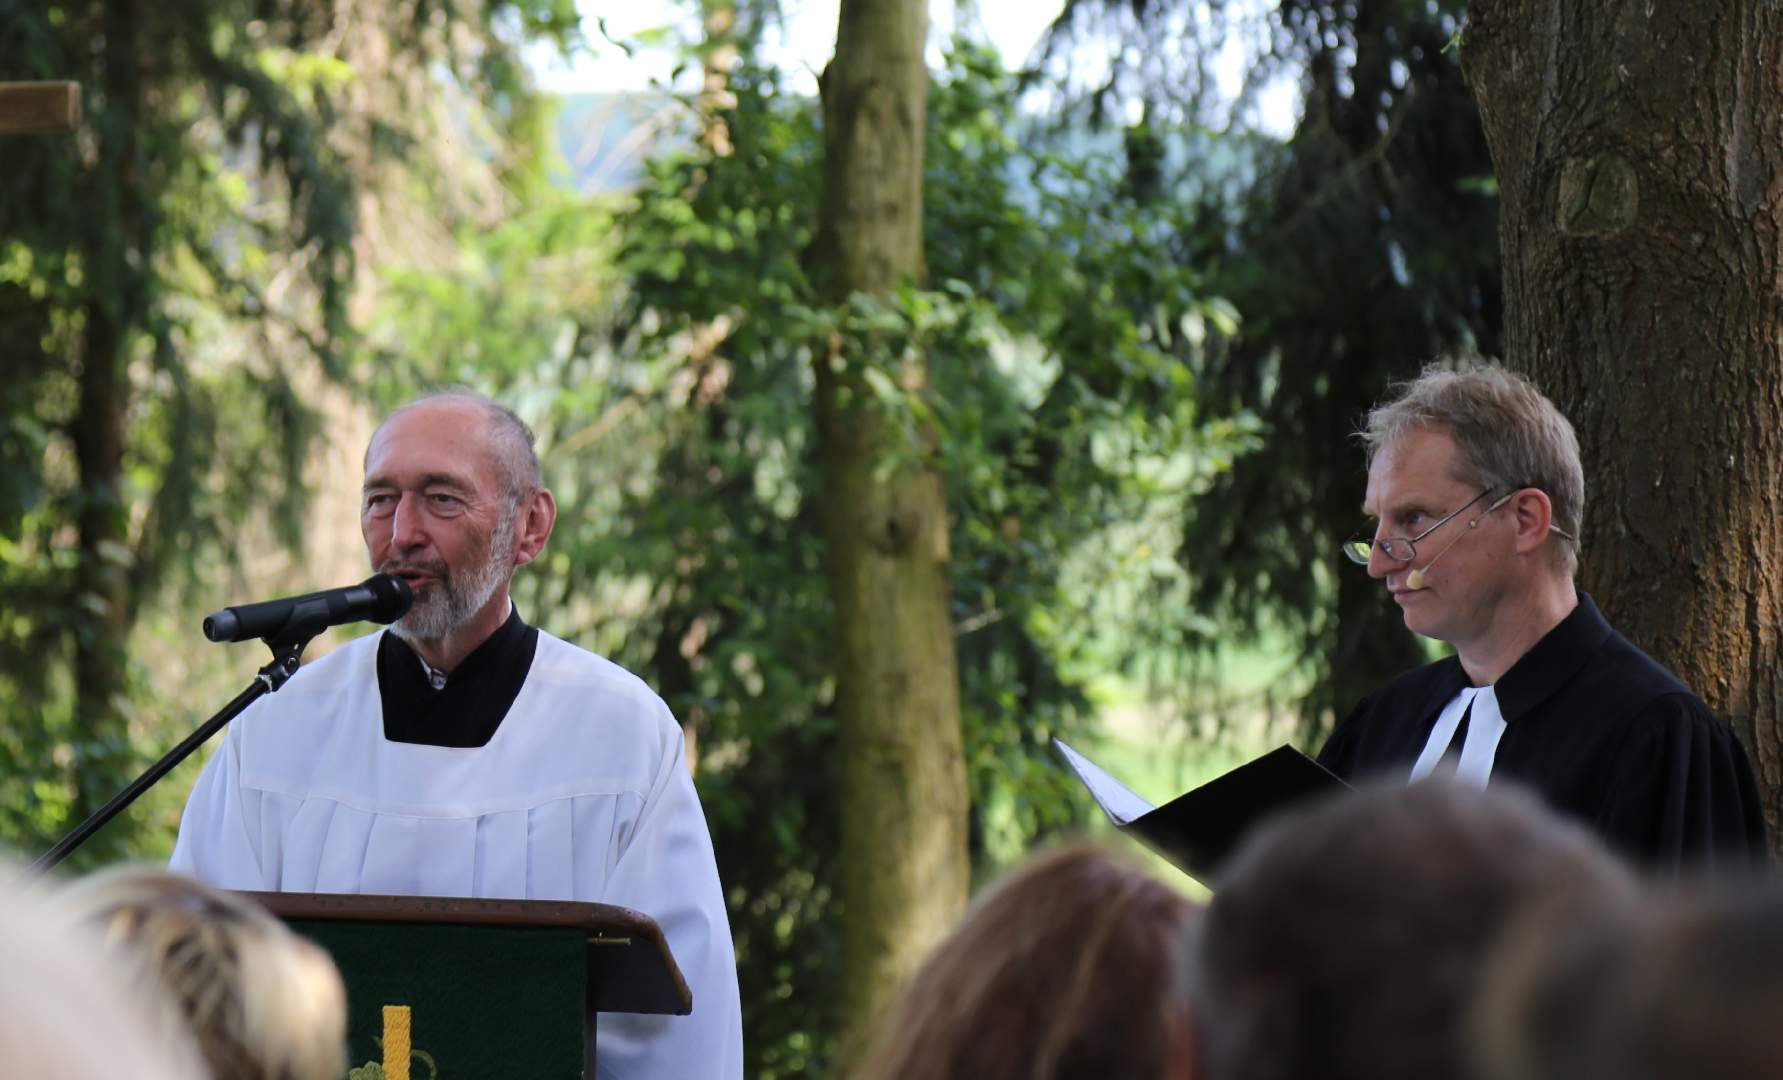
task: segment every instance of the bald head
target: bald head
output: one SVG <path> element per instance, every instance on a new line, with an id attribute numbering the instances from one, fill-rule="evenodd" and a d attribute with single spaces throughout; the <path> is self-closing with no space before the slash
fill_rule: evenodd
<path id="1" fill-rule="evenodd" d="M 421 395 L 391 413 L 374 433 L 371 442 L 375 444 L 379 433 L 398 417 L 413 413 L 437 414 L 437 420 L 429 416 L 430 421 L 446 424 L 462 423 L 467 416 L 481 420 L 481 440 L 500 477 L 509 506 L 513 507 L 529 492 L 541 489 L 543 484 L 533 431 L 513 411 L 489 398 L 466 388 L 454 387 Z M 371 457 L 369 444 L 365 458 Z"/>

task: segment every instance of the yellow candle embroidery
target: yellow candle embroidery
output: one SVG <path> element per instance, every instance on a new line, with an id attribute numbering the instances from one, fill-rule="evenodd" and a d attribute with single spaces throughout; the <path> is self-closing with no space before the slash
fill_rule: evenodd
<path id="1" fill-rule="evenodd" d="M 411 1007 L 402 1005 L 387 1005 L 382 1007 L 383 1023 L 383 1070 L 385 1080 L 410 1080 L 411 1037 Z"/>

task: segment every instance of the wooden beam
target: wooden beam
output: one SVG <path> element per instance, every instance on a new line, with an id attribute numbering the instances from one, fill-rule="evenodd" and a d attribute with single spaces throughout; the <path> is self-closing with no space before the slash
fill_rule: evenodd
<path id="1" fill-rule="evenodd" d="M 0 135 L 15 134 L 61 134 L 75 131 L 81 122 L 80 85 L 72 81 L 43 81 L 39 82 L 0 82 Z"/>

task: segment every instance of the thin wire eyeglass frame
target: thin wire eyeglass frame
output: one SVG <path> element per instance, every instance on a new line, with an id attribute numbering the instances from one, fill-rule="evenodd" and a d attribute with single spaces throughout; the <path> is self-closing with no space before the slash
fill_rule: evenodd
<path id="1" fill-rule="evenodd" d="M 1374 547 L 1378 545 L 1387 557 L 1403 564 L 1412 562 L 1416 557 L 1415 543 L 1429 536 L 1446 523 L 1491 493 L 1494 489 L 1489 487 L 1415 537 L 1409 538 L 1352 539 L 1340 545 L 1340 549 L 1351 562 L 1365 566 L 1369 561 Z M 1516 494 L 1533 485 L 1517 485 L 1468 523 L 1468 530 L 1473 529 L 1485 517 L 1502 506 Z M 1577 537 L 1551 522 L 1547 530 L 1567 541 L 1577 543 Z M 1402 557 L 1395 553 L 1395 546 L 1404 543 L 1407 554 Z"/>
<path id="2" fill-rule="evenodd" d="M 1357 537 L 1340 545 L 1340 550 L 1354 564 L 1367 566 L 1374 548 L 1378 547 L 1386 557 L 1402 564 L 1410 563 L 1416 559 L 1416 543 L 1426 538 L 1463 512 L 1491 494 L 1496 489 L 1488 488 L 1440 519 L 1415 537 L 1389 537 L 1366 540 Z M 1471 531 L 1487 516 L 1504 505 L 1519 491 L 1524 490 L 1525 485 L 1511 489 L 1468 522 L 1466 528 Z M 1569 535 L 1551 524 L 1549 529 L 1564 538 L 1571 539 Z M 1404 554 L 1400 554 L 1399 545 L 1403 545 Z"/>

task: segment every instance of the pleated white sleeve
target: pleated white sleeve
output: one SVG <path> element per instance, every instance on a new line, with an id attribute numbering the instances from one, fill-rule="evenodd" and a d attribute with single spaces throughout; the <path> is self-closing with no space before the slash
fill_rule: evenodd
<path id="1" fill-rule="evenodd" d="M 605 901 L 649 913 L 660 925 L 693 994 L 693 1014 L 687 1017 L 608 1014 L 600 1018 L 597 1067 L 602 1078 L 674 1077 L 740 1080 L 743 1074 L 740 1002 L 733 950 L 717 873 L 697 870 L 715 866 L 709 834 L 683 755 L 683 733 L 662 708 L 666 724 L 663 762 L 641 814 L 608 877 Z"/>

